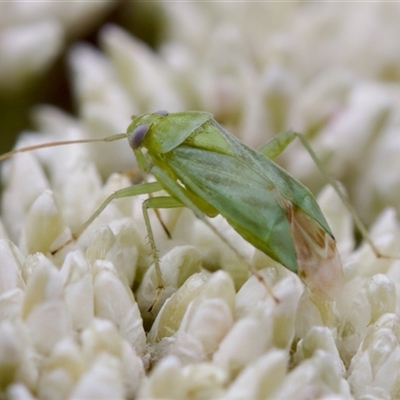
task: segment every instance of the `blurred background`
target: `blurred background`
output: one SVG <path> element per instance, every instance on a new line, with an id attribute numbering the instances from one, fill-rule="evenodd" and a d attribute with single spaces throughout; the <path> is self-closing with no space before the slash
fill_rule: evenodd
<path id="1" fill-rule="evenodd" d="M 73 118 L 86 129 L 111 134 L 129 125 L 129 115 L 165 109 L 172 111 L 198 109 L 212 112 L 216 119 L 250 146 L 257 147 L 280 131 L 293 129 L 306 135 L 332 175 L 343 182 L 364 219 L 370 222 L 385 206 L 392 205 L 399 209 L 400 181 L 399 167 L 400 43 L 400 4 L 384 2 L 359 3 L 345 2 L 209 2 L 203 1 L 172 2 L 114 1 L 90 2 L 4 2 L 0 3 L 0 153 L 9 150 L 20 132 L 43 131 L 43 104 L 47 104 Z M 294 144 L 280 162 L 316 192 L 325 184 L 306 152 Z"/>
<path id="2" fill-rule="evenodd" d="M 97 46 L 97 33 L 105 23 L 116 23 L 151 45 L 156 46 L 161 29 L 156 22 L 160 13 L 150 10 L 155 7 L 142 2 L 123 1 L 81 2 L 51 2 L 0 2 L 0 132 L 1 136 L 0 153 L 3 153 L 11 148 L 18 134 L 25 129 L 35 129 L 30 115 L 34 105 L 46 103 L 54 105 L 72 113 L 74 109 L 67 63 L 67 55 L 70 48 L 75 42 L 84 41 Z"/>

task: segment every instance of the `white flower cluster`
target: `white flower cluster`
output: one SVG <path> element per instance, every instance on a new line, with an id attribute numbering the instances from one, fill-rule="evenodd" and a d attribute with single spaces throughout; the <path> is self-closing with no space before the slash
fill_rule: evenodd
<path id="1" fill-rule="evenodd" d="M 43 74 L 61 53 L 68 39 L 87 30 L 87 26 L 94 24 L 104 12 L 112 6 L 112 1 L 92 2 L 72 2 L 66 7 L 58 2 L 47 1 L 45 2 L 3 1 L 0 5 L 0 87 L 2 91 L 19 89 L 29 81 Z"/>
<path id="2" fill-rule="evenodd" d="M 110 172 L 135 170 L 132 150 L 125 142 L 67 146 L 17 155 L 4 166 L 0 252 L 0 394 L 13 399 L 95 398 L 246 399 L 391 399 L 400 397 L 400 259 L 400 228 L 394 208 L 384 210 L 371 228 L 371 239 L 383 254 L 396 256 L 378 258 L 366 242 L 355 250 L 351 215 L 329 186 L 317 198 L 335 235 L 343 266 L 343 286 L 332 301 L 306 289 L 298 277 L 247 244 L 220 216 L 213 220 L 215 227 L 258 268 L 276 298 L 247 270 L 237 255 L 188 210 L 163 210 L 160 216 L 172 234 L 169 240 L 155 213 L 151 217 L 165 287 L 157 299 L 157 279 L 147 244 L 140 197 L 114 200 L 76 241 L 72 235 L 110 193 L 130 185 L 132 174 Z M 397 144 L 399 89 L 396 83 L 383 83 L 382 79 L 396 79 L 399 69 L 391 39 L 399 32 L 393 17 L 399 5 L 364 3 L 362 18 L 356 19 L 357 5 L 290 3 L 231 3 L 229 9 L 221 3 L 161 3 L 167 23 L 165 45 L 157 54 L 116 27 L 104 27 L 100 39 L 104 54 L 84 44 L 73 48 L 70 59 L 80 118 L 74 119 L 51 107 L 40 107 L 34 115 L 41 136 L 24 135 L 19 144 L 100 137 L 126 130 L 131 115 L 162 109 L 173 111 L 201 109 L 213 112 L 218 119 L 250 146 L 261 144 L 278 131 L 293 127 L 308 134 L 322 161 L 347 183 L 360 208 L 369 218 L 386 203 L 397 199 L 399 192 Z M 299 149 L 293 149 L 286 163 L 319 188 L 319 179 Z"/>

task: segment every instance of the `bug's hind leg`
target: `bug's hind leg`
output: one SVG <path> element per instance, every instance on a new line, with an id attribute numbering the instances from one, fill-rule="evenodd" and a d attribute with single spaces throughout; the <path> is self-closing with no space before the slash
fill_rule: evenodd
<path id="1" fill-rule="evenodd" d="M 294 139 L 298 138 L 303 146 L 307 151 L 317 167 L 338 195 L 341 200 L 352 215 L 354 223 L 364 239 L 368 244 L 377 258 L 398 259 L 400 258 L 399 256 L 383 254 L 377 247 L 370 236 L 368 230 L 355 209 L 352 205 L 336 180 L 332 178 L 326 170 L 304 135 L 293 131 L 289 131 L 278 134 L 274 137 L 265 145 L 261 147 L 258 151 L 267 157 L 273 159 L 280 155 Z"/>

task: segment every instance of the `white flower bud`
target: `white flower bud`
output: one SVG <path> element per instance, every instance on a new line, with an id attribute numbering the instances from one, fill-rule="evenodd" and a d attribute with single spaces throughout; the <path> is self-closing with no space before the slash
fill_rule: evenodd
<path id="1" fill-rule="evenodd" d="M 80 380 L 74 388 L 70 395 L 70 398 L 75 399 L 85 399 L 89 400 L 94 398 L 98 399 L 123 398 L 125 397 L 125 392 L 123 382 L 121 375 L 121 361 L 115 357 L 108 353 L 100 353 L 93 362 L 89 370 L 82 375 Z"/>
<path id="2" fill-rule="evenodd" d="M 13 243 L 8 240 L 0 239 L 0 295 L 8 291 L 16 288 L 25 289 L 25 283 L 22 277 L 21 271 L 22 269 L 23 259 L 22 255 L 17 247 Z"/>
<path id="3" fill-rule="evenodd" d="M 180 362 L 175 356 L 169 356 L 162 359 L 157 365 L 151 373 L 148 379 L 142 387 L 138 395 L 138 399 L 163 399 L 167 398 L 182 399 L 186 398 L 187 394 L 188 384 L 182 373 Z"/>
<path id="4" fill-rule="evenodd" d="M 249 271 L 244 263 L 232 249 L 232 247 L 239 250 L 237 251 L 246 259 L 250 259 L 254 252 L 254 247 L 244 240 L 228 223 L 223 217 L 219 215 L 211 221 L 210 221 L 226 240 L 230 243 L 230 247 L 218 236 L 207 227 L 202 221 L 196 220 L 194 221 L 192 237 L 191 240 L 193 245 L 200 249 L 202 255 L 203 265 L 206 269 L 213 270 L 220 268 L 228 272 L 232 277 L 235 283 L 235 288 L 240 288 L 249 277 Z"/>
<path id="5" fill-rule="evenodd" d="M 399 380 L 398 366 L 400 362 L 400 322 L 398 316 L 391 314 L 385 314 L 372 326 L 369 329 L 350 365 L 348 381 L 351 386 L 352 392 L 355 396 L 371 396 L 377 398 L 393 398 L 397 392 L 397 383 Z"/>
<path id="6" fill-rule="evenodd" d="M 2 31 L 0 43 L 0 56 L 3 61 L 0 70 L 0 85 L 3 89 L 8 89 L 25 84 L 30 79 L 41 71 L 58 56 L 64 39 L 62 29 L 56 21 L 46 20 L 48 21 L 39 22 L 17 26 L 11 26 Z"/>
<path id="7" fill-rule="evenodd" d="M 53 399 L 56 397 L 68 398 L 71 391 L 84 371 L 86 366 L 85 360 L 81 351 L 77 343 L 70 336 L 56 343 L 51 353 L 44 363 L 40 376 L 38 384 L 38 397 L 46 399 Z"/>
<path id="8" fill-rule="evenodd" d="M 343 399 L 352 399 L 349 386 L 346 380 L 339 375 L 331 355 L 323 350 L 317 350 L 311 358 L 304 361 L 287 375 L 283 381 L 281 386 L 273 395 L 273 399 L 289 399 L 294 398 L 298 399 L 317 398 L 330 398 L 330 396 L 337 397 Z"/>
<path id="9" fill-rule="evenodd" d="M 16 383 L 9 386 L 8 385 L 7 391 L 7 395 L 10 400 L 35 400 L 35 399 L 31 393 L 27 388 L 26 386 L 20 383 Z"/>
<path id="10" fill-rule="evenodd" d="M 80 330 L 86 328 L 92 320 L 94 316 L 94 290 L 91 270 L 87 262 L 80 251 L 76 251 L 68 254 L 60 271 L 63 281 L 63 294 L 64 300 L 72 318 L 72 323 L 75 330 Z"/>
<path id="11" fill-rule="evenodd" d="M 188 307 L 176 336 L 176 340 L 171 351 L 174 354 L 179 356 L 190 352 L 184 348 L 188 343 L 191 347 L 193 342 L 197 342 L 196 347 L 203 349 L 198 354 L 199 360 L 208 358 L 214 353 L 218 346 L 233 324 L 233 306 L 235 293 L 232 280 L 226 272 L 219 271 L 211 275 Z M 184 336 L 191 336 L 190 340 Z M 181 356 L 182 361 L 187 361 Z"/>
<path id="12" fill-rule="evenodd" d="M 395 311 L 396 297 L 396 291 L 394 283 L 383 274 L 377 274 L 369 279 L 366 283 L 366 289 L 365 287 L 366 296 L 370 303 L 371 307 L 371 323 L 375 323 L 381 316 L 387 313 L 392 313 Z"/>
<path id="13" fill-rule="evenodd" d="M 27 386 L 31 389 L 34 388 L 37 381 L 38 375 L 37 365 L 33 357 L 34 352 L 31 346 L 29 334 L 27 331 L 26 326 L 19 321 L 15 323 L 5 320 L 0 323 L 0 373 L 2 386 L 5 387 L 14 382 L 19 382 Z"/>
<path id="14" fill-rule="evenodd" d="M 340 257 L 343 263 L 349 255 L 354 250 L 355 242 L 353 232 L 354 229 L 352 215 L 346 206 L 335 191 L 332 186 L 328 185 L 323 188 L 318 195 L 317 201 L 330 227 L 335 238 Z M 346 191 L 341 187 L 342 192 Z"/>
<path id="15" fill-rule="evenodd" d="M 113 373 L 113 379 L 123 382 L 125 392 L 127 397 L 132 397 L 137 391 L 144 377 L 144 367 L 141 359 L 135 350 L 127 341 L 122 339 L 115 326 L 111 321 L 98 319 L 94 319 L 89 327 L 81 332 L 82 350 L 86 366 L 87 375 L 92 375 L 93 364 L 96 364 L 99 356 L 103 354 L 107 354 L 115 358 L 118 364 L 118 370 Z M 83 376 L 83 380 L 88 379 Z"/>
<path id="16" fill-rule="evenodd" d="M 294 361 L 297 366 L 304 360 L 312 358 L 315 352 L 323 350 L 330 354 L 332 358 L 332 362 L 334 363 L 336 372 L 339 376 L 345 377 L 346 370 L 342 360 L 341 359 L 333 337 L 331 330 L 326 327 L 319 327 L 315 326 L 309 331 L 305 337 L 298 342 L 297 346 L 297 350 L 294 356 Z"/>
<path id="17" fill-rule="evenodd" d="M 171 296 L 185 281 L 190 276 L 194 273 L 199 272 L 201 265 L 201 257 L 199 252 L 193 246 L 178 246 L 162 257 L 159 263 L 164 287 L 159 296 L 152 312 L 157 313 L 165 300 Z M 146 312 L 153 303 L 156 297 L 157 289 L 159 283 L 157 277 L 154 265 L 153 263 L 143 278 L 140 286 L 136 293 L 137 302 L 142 312 Z"/>
<path id="18" fill-rule="evenodd" d="M 261 354 L 265 352 L 270 344 L 271 330 L 266 320 L 249 317 L 245 317 L 235 322 L 233 326 L 222 341 L 218 349 L 213 355 L 213 363 L 227 371 L 233 377 L 242 370 L 247 365 L 253 361 Z"/>
<path id="19" fill-rule="evenodd" d="M 105 318 L 114 322 L 119 329 L 121 334 L 133 347 L 139 355 L 143 355 L 145 351 L 146 339 L 143 327 L 143 322 L 137 304 L 134 299 L 131 289 L 124 284 L 121 280 L 110 262 L 99 260 L 95 262 L 93 279 L 95 314 L 98 317 Z"/>
<path id="20" fill-rule="evenodd" d="M 210 275 L 202 271 L 202 272 L 192 274 L 179 289 L 169 298 L 164 303 L 155 320 L 147 337 L 150 343 L 156 343 L 164 338 L 172 336 L 179 328 L 180 324 L 189 304 L 194 298 L 205 284 Z"/>
<path id="21" fill-rule="evenodd" d="M 49 183 L 44 173 L 35 156 L 31 153 L 25 153 L 14 156 L 2 171 L 2 175 L 6 182 L 4 192 L 2 198 L 2 209 L 8 212 L 3 212 L 2 217 L 6 229 L 13 241 L 18 243 L 26 215 L 35 200 L 49 187 Z"/>
<path id="22" fill-rule="evenodd" d="M 57 241 L 60 236 L 64 237 L 69 230 L 65 223 L 63 218 L 56 205 L 51 190 L 46 190 L 34 202 L 26 218 L 24 230 L 24 236 L 28 253 L 40 252 L 45 253 L 51 252 L 53 243 Z"/>
<path id="23" fill-rule="evenodd" d="M 14 321 L 20 317 L 22 307 L 25 293 L 22 289 L 12 289 L 7 291 L 0 295 L 0 320 L 7 320 Z"/>
<path id="24" fill-rule="evenodd" d="M 71 317 L 65 304 L 62 297 L 62 279 L 58 270 L 49 263 L 43 262 L 39 258 L 39 262 L 35 267 L 27 283 L 27 288 L 22 310 L 22 314 L 30 333 L 31 339 L 34 344 L 37 351 L 46 355 L 50 353 L 57 342 L 64 337 L 70 334 L 72 329 L 72 324 Z"/>
<path id="25" fill-rule="evenodd" d="M 227 383 L 227 373 L 220 368 L 208 362 L 191 364 L 190 364 L 182 368 L 182 373 L 188 388 L 190 395 L 199 398 L 221 398 Z"/>
<path id="26" fill-rule="evenodd" d="M 271 350 L 254 361 L 245 367 L 234 381 L 229 387 L 226 393 L 222 398 L 231 399 L 235 398 L 242 399 L 246 398 L 261 399 L 274 398 L 274 393 L 282 384 L 286 375 L 288 367 L 288 356 L 283 350 Z"/>
<path id="27" fill-rule="evenodd" d="M 175 111 L 183 109 L 183 103 L 179 95 L 173 88 L 173 83 L 166 64 L 163 64 L 162 60 L 157 58 L 144 43 L 127 35 L 124 31 L 115 26 L 107 26 L 101 33 L 101 38 L 102 46 L 110 58 L 121 82 L 122 82 L 129 92 L 133 92 L 140 103 L 140 109 L 155 110 L 163 109 L 167 103 L 171 111 Z"/>

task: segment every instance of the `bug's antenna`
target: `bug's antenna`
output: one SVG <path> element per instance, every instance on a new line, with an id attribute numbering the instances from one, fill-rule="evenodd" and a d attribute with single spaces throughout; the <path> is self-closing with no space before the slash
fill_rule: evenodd
<path id="1" fill-rule="evenodd" d="M 24 147 L 10 151 L 1 155 L 0 158 L 0 162 L 13 156 L 16 154 L 45 148 L 49 147 L 64 146 L 62 145 L 77 144 L 99 142 L 108 142 L 122 139 L 128 136 L 124 133 L 117 134 L 107 137 L 95 139 L 82 139 L 66 141 L 59 141 L 47 143 L 40 144 Z"/>

